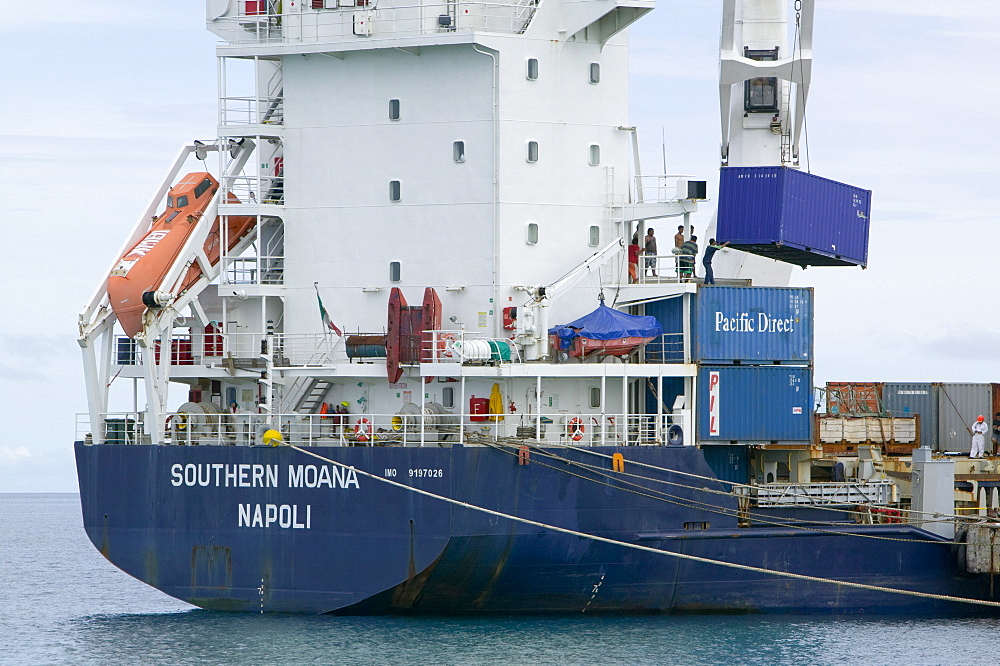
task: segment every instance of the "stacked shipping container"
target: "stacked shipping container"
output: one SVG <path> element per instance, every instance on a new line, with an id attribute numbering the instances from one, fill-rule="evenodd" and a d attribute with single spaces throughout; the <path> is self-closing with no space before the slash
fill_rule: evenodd
<path id="1" fill-rule="evenodd" d="M 690 298 L 691 361 L 699 365 L 697 439 L 700 443 L 727 445 L 780 441 L 805 443 L 811 438 L 812 424 L 813 290 L 808 288 L 732 287 L 701 287 L 696 293 L 646 304 L 645 314 L 657 317 L 669 337 L 684 332 L 683 298 Z M 682 349 L 664 349 L 658 356 L 665 361 L 683 361 Z"/>

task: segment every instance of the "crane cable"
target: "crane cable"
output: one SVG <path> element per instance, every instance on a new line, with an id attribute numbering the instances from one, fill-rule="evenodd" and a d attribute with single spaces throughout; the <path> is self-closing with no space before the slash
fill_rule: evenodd
<path id="1" fill-rule="evenodd" d="M 356 473 L 389 485 L 471 510 L 551 531 L 557 532 L 590 540 L 640 551 L 746 571 L 811 582 L 829 584 L 858 589 L 928 599 L 1000 608 L 1000 602 L 886 587 L 799 574 L 730 562 L 650 547 L 586 533 L 517 516 L 479 506 L 451 498 L 385 478 L 320 455 L 292 444 L 289 448 L 304 454 L 345 469 L 353 469 Z"/>

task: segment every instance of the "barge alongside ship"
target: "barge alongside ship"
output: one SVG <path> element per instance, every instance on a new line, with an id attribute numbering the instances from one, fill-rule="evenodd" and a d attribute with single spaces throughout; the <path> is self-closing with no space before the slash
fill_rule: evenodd
<path id="1" fill-rule="evenodd" d="M 627 26 L 653 8 L 647 0 L 385 3 L 209 3 L 208 25 L 220 38 L 220 138 L 185 146 L 80 318 L 90 410 L 75 444 L 85 528 L 97 548 L 120 569 L 173 596 L 208 609 L 353 614 L 408 613 L 664 612 L 993 613 L 1000 605 L 992 583 L 995 530 L 984 518 L 954 517 L 955 463 L 914 450 L 906 498 L 872 445 L 852 460 L 829 459 L 814 438 L 812 290 L 787 287 L 790 265 L 866 265 L 871 193 L 798 170 L 802 112 L 809 73 L 813 1 L 803 0 L 789 52 L 786 3 L 775 0 L 725 0 L 722 55 L 723 173 L 716 235 L 740 248 L 716 255 L 720 286 L 704 286 L 684 272 L 684 256 L 648 251 L 630 282 L 627 246 L 657 220 L 662 249 L 675 226 L 691 229 L 704 181 L 628 171 L 639 141 L 627 121 Z M 146 409 L 112 412 L 108 386 L 117 378 L 144 381 Z M 180 215 L 176 181 L 206 183 L 193 214 Z M 215 177 L 201 164 L 184 177 L 189 160 L 218 158 Z M 141 274 L 130 282 L 127 304 L 113 285 Z M 188 391 L 184 404 L 170 397 L 171 384 Z"/>

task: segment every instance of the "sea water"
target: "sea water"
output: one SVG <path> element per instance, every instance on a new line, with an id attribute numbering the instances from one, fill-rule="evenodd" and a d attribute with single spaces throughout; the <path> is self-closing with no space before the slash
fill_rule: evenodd
<path id="1" fill-rule="evenodd" d="M 201 611 L 146 586 L 110 565 L 89 542 L 83 530 L 78 496 L 70 494 L 0 494 L 0 664 L 497 664 L 992 664 L 1000 662 L 1000 619 L 923 619 L 880 617 L 724 616 L 558 617 L 389 617 L 344 617 L 242 614 Z"/>

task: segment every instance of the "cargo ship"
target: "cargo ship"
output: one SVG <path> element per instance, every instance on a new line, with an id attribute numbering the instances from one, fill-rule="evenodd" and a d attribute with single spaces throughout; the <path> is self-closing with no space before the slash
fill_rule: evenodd
<path id="1" fill-rule="evenodd" d="M 956 463 L 892 430 L 893 451 L 868 437 L 824 452 L 813 390 L 813 292 L 788 285 L 792 266 L 866 266 L 871 192 L 803 171 L 799 157 L 812 54 L 813 0 L 724 0 L 720 64 L 721 153 L 717 216 L 700 223 L 696 210 L 708 196 L 706 179 L 642 172 L 636 128 L 628 124 L 628 27 L 654 8 L 650 0 L 537 1 L 207 1 L 207 28 L 220 37 L 218 138 L 185 143 L 79 316 L 88 401 L 75 444 L 84 526 L 95 547 L 118 568 L 168 594 L 205 609 L 340 614 L 753 612 L 991 614 L 999 608 L 991 516 L 955 510 Z M 706 284 L 695 237 L 717 239 L 715 284 Z M 133 380 L 132 408 L 115 410 L 108 386 Z"/>

